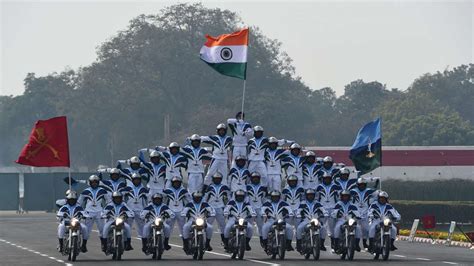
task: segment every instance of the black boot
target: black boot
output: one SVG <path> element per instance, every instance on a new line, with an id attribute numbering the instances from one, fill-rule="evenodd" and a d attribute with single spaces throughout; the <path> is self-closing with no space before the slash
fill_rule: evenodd
<path id="1" fill-rule="evenodd" d="M 294 251 L 294 248 L 292 246 L 292 241 L 290 240 L 286 240 L 286 250 L 289 251 Z"/>
<path id="2" fill-rule="evenodd" d="M 58 240 L 59 242 L 58 246 L 58 250 L 61 254 L 63 251 L 63 242 L 64 242 L 62 238 L 59 238 Z"/>
<path id="3" fill-rule="evenodd" d="M 262 248 L 266 251 L 267 251 L 267 245 L 268 239 L 263 239 L 263 237 L 261 241 Z"/>
<path id="4" fill-rule="evenodd" d="M 187 255 L 189 252 L 189 243 L 188 239 L 184 239 L 183 237 L 183 249 Z"/>
<path id="5" fill-rule="evenodd" d="M 333 240 L 334 244 L 334 248 L 333 248 L 335 253 L 338 254 L 340 254 L 340 250 L 339 243 L 340 242 L 338 238 L 334 238 Z"/>
<path id="6" fill-rule="evenodd" d="M 224 245 L 224 243 L 225 239 L 224 234 L 219 235 L 221 236 L 221 240 Z"/>
<path id="7" fill-rule="evenodd" d="M 251 249 L 250 242 L 251 238 L 248 238 L 247 236 L 246 241 L 246 251 L 251 251 Z"/>
<path id="8" fill-rule="evenodd" d="M 229 250 L 228 242 L 228 238 L 223 238 L 222 241 L 224 246 L 224 250 L 227 251 Z"/>
<path id="9" fill-rule="evenodd" d="M 147 238 L 143 238 L 141 239 L 142 241 L 142 253 L 143 251 L 146 255 L 147 251 Z"/>
<path id="10" fill-rule="evenodd" d="M 363 241 L 363 245 L 364 249 L 368 249 L 368 247 L 369 247 L 367 243 L 367 239 L 363 239 L 362 243 Z"/>
<path id="11" fill-rule="evenodd" d="M 334 242 L 335 242 L 333 237 L 331 237 L 331 249 L 334 250 L 335 250 L 335 246 Z"/>
<path id="12" fill-rule="evenodd" d="M 358 253 L 359 252 L 361 251 L 360 244 L 360 240 L 361 239 L 357 238 L 355 240 L 355 249 Z"/>
<path id="13" fill-rule="evenodd" d="M 208 251 L 212 251 L 213 249 L 210 244 L 211 239 L 210 241 L 210 239 L 206 239 L 205 247 L 207 250 Z"/>
<path id="14" fill-rule="evenodd" d="M 166 250 L 170 250 L 171 248 L 171 246 L 169 244 L 169 238 L 165 238 L 164 241 L 164 249 Z"/>
<path id="15" fill-rule="evenodd" d="M 370 253 L 373 253 L 374 247 L 374 238 L 369 238 L 369 247 L 368 249 Z"/>
<path id="16" fill-rule="evenodd" d="M 131 238 L 127 238 L 127 240 L 125 242 L 125 251 L 129 251 L 134 249 L 133 248 L 131 245 Z"/>
<path id="17" fill-rule="evenodd" d="M 83 239 L 82 243 L 81 250 L 82 253 L 86 253 L 88 251 L 87 248 L 87 240 Z"/>
<path id="18" fill-rule="evenodd" d="M 395 240 L 396 239 L 391 239 L 391 251 L 394 251 L 398 249 L 394 244 Z"/>
<path id="19" fill-rule="evenodd" d="M 103 252 L 106 252 L 107 243 L 107 239 L 105 238 L 100 238 L 101 244 L 101 248 Z"/>
<path id="20" fill-rule="evenodd" d="M 296 250 L 301 253 L 302 253 L 302 249 L 301 242 L 302 240 L 301 239 L 297 239 L 296 242 Z"/>
<path id="21" fill-rule="evenodd" d="M 266 244 L 265 246 L 264 243 L 263 237 L 260 236 L 259 238 L 260 240 L 260 244 L 262 248 L 265 248 Z"/>
<path id="22" fill-rule="evenodd" d="M 325 251 L 327 250 L 324 244 L 325 244 L 325 239 L 320 239 L 320 250 Z"/>

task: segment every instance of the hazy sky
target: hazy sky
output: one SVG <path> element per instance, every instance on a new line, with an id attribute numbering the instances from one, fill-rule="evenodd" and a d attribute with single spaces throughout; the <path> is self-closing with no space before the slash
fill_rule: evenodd
<path id="1" fill-rule="evenodd" d="M 282 47 L 294 61 L 297 73 L 310 88 L 317 89 L 328 86 L 342 94 L 345 84 L 359 78 L 369 81 L 377 80 L 392 88 L 406 89 L 414 79 L 422 74 L 473 62 L 474 46 L 473 18 L 474 10 L 473 1 L 330 1 L 305 2 L 285 1 L 246 2 L 228 1 L 211 2 L 205 1 L 204 6 L 225 8 L 239 13 L 246 24 L 259 26 L 266 36 L 277 39 L 283 43 Z M 58 1 L 54 2 L 38 1 L 1 1 L 1 40 L 0 95 L 17 95 L 23 92 L 23 79 L 29 71 L 42 75 L 61 71 L 68 67 L 74 69 L 88 65 L 96 59 L 95 49 L 105 40 L 127 27 L 129 20 L 140 14 L 153 14 L 173 2 L 149 1 L 145 2 L 89 1 Z"/>

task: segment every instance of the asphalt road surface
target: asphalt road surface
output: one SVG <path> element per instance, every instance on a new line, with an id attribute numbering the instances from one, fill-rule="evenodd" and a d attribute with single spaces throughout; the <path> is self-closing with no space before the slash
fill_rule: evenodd
<path id="1" fill-rule="evenodd" d="M 339 257 L 329 252 L 322 252 L 320 260 L 316 262 L 311 260 L 305 261 L 303 257 L 296 252 L 287 252 L 287 258 L 283 261 L 270 259 L 259 246 L 257 236 L 251 241 L 252 251 L 245 253 L 245 261 L 232 260 L 224 251 L 220 243 L 220 234 L 215 233 L 212 243 L 214 252 L 206 252 L 203 261 L 193 261 L 191 256 L 185 256 L 181 246 L 181 241 L 175 230 L 174 235 L 170 241 L 172 245 L 172 249 L 164 253 L 162 262 L 151 261 L 151 256 L 147 257 L 141 251 L 141 241 L 134 237 L 132 243 L 134 250 L 124 253 L 122 262 L 112 261 L 110 256 L 106 257 L 100 250 L 100 243 L 96 231 L 92 232 L 88 245 L 88 252 L 80 254 L 74 265 L 94 265 L 98 263 L 105 265 L 121 264 L 134 265 L 172 263 L 177 266 L 192 263 L 196 265 L 220 265 L 224 262 L 228 265 L 252 265 L 256 266 L 273 265 L 317 265 L 357 264 L 361 265 L 372 264 L 384 264 L 388 263 L 392 265 L 422 264 L 439 265 L 474 265 L 474 250 L 463 248 L 397 241 L 398 251 L 391 253 L 390 261 L 386 262 L 373 260 L 371 256 L 365 252 L 357 253 L 353 262 L 342 262 Z M 39 213 L 19 215 L 8 213 L 0 213 L 0 265 L 72 265 L 67 262 L 67 258 L 59 254 L 56 249 L 57 243 L 56 231 L 57 225 L 54 214 Z"/>

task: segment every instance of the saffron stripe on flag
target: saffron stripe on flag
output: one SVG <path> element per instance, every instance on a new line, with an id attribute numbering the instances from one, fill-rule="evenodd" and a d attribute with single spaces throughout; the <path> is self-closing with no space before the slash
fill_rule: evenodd
<path id="1" fill-rule="evenodd" d="M 208 47 L 217 46 L 241 45 L 243 45 L 248 46 L 248 29 L 243 29 L 240 31 L 229 34 L 224 34 L 217 36 L 219 37 L 215 37 L 208 35 L 206 35 L 207 41 L 204 45 Z"/>

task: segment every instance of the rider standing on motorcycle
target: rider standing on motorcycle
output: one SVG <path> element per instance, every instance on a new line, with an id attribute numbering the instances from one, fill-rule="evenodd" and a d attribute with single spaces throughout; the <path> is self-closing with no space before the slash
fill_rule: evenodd
<path id="1" fill-rule="evenodd" d="M 203 194 L 200 192 L 196 192 L 192 194 L 192 202 L 190 202 L 186 205 L 181 214 L 182 217 L 186 217 L 188 218 L 187 222 L 183 225 L 183 249 L 187 252 L 189 249 L 189 244 L 190 232 L 192 228 L 193 223 L 197 217 L 202 217 L 204 220 L 215 215 L 215 211 L 207 202 L 203 202 Z M 207 251 L 212 251 L 212 247 L 210 246 L 210 242 L 212 238 L 213 233 L 213 229 L 212 224 L 206 221 L 206 229 L 205 227 L 206 235 L 206 240 L 205 247 Z"/>
<path id="2" fill-rule="evenodd" d="M 270 194 L 270 201 L 263 204 L 262 211 L 267 219 L 262 228 L 262 237 L 263 239 L 262 244 L 265 249 L 267 247 L 268 235 L 278 216 L 280 216 L 287 220 L 293 218 L 293 213 L 290 207 L 286 202 L 281 200 L 281 193 L 278 191 L 272 191 Z M 293 236 L 293 231 L 292 227 L 289 223 L 285 223 L 285 233 L 287 241 L 286 246 L 288 251 L 294 251 L 293 246 L 292 248 L 291 243 Z"/>
<path id="3" fill-rule="evenodd" d="M 140 214 L 140 218 L 146 221 L 148 219 L 146 218 L 155 217 L 174 218 L 175 214 L 170 209 L 167 205 L 163 204 L 163 194 L 157 193 L 151 196 L 151 202 L 147 207 L 146 206 Z M 142 246 L 142 250 L 145 254 L 147 251 L 146 249 L 148 237 L 150 236 L 151 231 L 151 227 L 154 221 L 155 220 L 150 220 L 146 222 L 143 228 Z M 171 249 L 171 246 L 169 244 L 169 240 L 171 233 L 171 228 L 167 222 L 163 222 L 163 229 L 165 238 L 164 241 L 164 249 L 167 250 Z"/>
<path id="4" fill-rule="evenodd" d="M 135 173 L 142 175 L 148 183 L 149 178 L 148 174 L 149 172 L 146 168 L 142 167 L 142 164 L 138 156 L 134 156 L 127 160 L 119 160 L 118 159 L 116 168 L 120 170 L 122 175 L 126 178 L 127 187 L 132 185 L 132 175 Z M 122 164 L 127 164 L 130 166 L 123 169 Z"/>
<path id="5" fill-rule="evenodd" d="M 370 227 L 369 232 L 369 251 L 373 250 L 374 244 L 374 239 L 377 225 L 379 225 L 382 217 L 391 217 L 393 222 L 400 221 L 401 217 L 397 210 L 390 204 L 388 202 L 389 197 L 387 192 L 381 190 L 378 194 L 378 198 L 376 203 L 374 203 L 370 206 L 368 214 Z M 394 224 L 392 222 L 391 229 L 391 251 L 397 250 L 394 243 L 396 236 L 397 230 Z"/>
<path id="6" fill-rule="evenodd" d="M 257 215 L 251 205 L 247 202 L 245 202 L 245 198 L 246 194 L 244 190 L 239 190 L 235 192 L 234 198 L 236 199 L 230 201 L 225 208 L 224 213 L 228 220 L 224 230 L 224 249 L 228 251 L 228 243 L 230 232 L 233 228 L 237 219 L 242 218 L 247 221 L 246 238 L 246 250 L 249 251 L 251 250 L 250 241 L 253 235 L 253 227 L 251 222 L 249 220 Z"/>
<path id="7" fill-rule="evenodd" d="M 288 203 L 293 214 L 296 214 L 296 212 L 301 202 L 304 198 L 304 195 L 305 191 L 303 187 L 297 185 L 298 183 L 298 179 L 296 176 L 292 175 L 287 178 L 287 186 L 282 190 L 283 200 L 287 203 Z M 291 224 L 295 225 L 299 223 L 299 221 L 293 220 L 292 220 Z"/>
<path id="8" fill-rule="evenodd" d="M 261 185 L 261 178 L 259 173 L 255 172 L 251 174 L 250 182 L 251 183 L 247 185 L 248 201 L 252 207 L 256 214 L 256 218 L 255 218 L 259 234 L 260 234 L 260 242 L 262 243 L 263 240 L 262 235 L 263 218 L 262 213 L 262 208 L 263 204 L 267 201 L 267 196 L 268 192 L 267 187 Z"/>
<path id="9" fill-rule="evenodd" d="M 284 149 L 278 148 L 279 144 L 279 140 L 273 136 L 268 139 L 268 147 L 265 153 L 265 161 L 267 169 L 267 184 L 265 184 L 268 188 L 269 191 L 277 190 L 275 191 L 281 191 L 282 167 L 282 162 L 287 156 L 288 158 L 288 153 Z"/>
<path id="10" fill-rule="evenodd" d="M 250 176 L 250 172 L 247 168 L 246 165 L 247 159 L 243 156 L 240 155 L 235 158 L 235 166 L 230 169 L 228 180 L 229 180 L 230 188 L 232 192 L 236 192 L 238 190 L 243 189 L 241 190 L 246 190 L 246 185 L 248 180 Z"/>
<path id="11" fill-rule="evenodd" d="M 133 250 L 131 243 L 131 228 L 127 222 L 127 218 L 131 218 L 134 216 L 134 212 L 130 210 L 128 206 L 123 202 L 123 194 L 120 192 L 114 192 L 112 195 L 112 202 L 105 207 L 102 213 L 102 217 L 107 220 L 104 226 L 103 233 L 102 232 L 103 239 L 102 248 L 104 252 L 107 246 L 107 238 L 111 226 L 115 220 L 110 218 L 114 218 L 122 216 L 125 218 L 123 225 L 125 235 L 127 239 L 125 242 L 125 246 L 124 248 L 126 251 Z"/>
<path id="12" fill-rule="evenodd" d="M 302 220 L 297 226 L 296 234 L 297 246 L 297 251 L 302 252 L 301 242 L 302 240 L 302 236 L 307 226 L 312 218 L 317 218 L 321 226 L 319 235 L 321 240 L 320 245 L 320 250 L 327 251 L 324 245 L 326 233 L 324 226 L 325 221 L 329 214 L 323 206 L 319 202 L 315 200 L 316 194 L 315 189 L 307 189 L 305 192 L 305 200 L 299 206 L 297 213 L 297 217 Z"/>
<path id="13" fill-rule="evenodd" d="M 352 196 L 353 202 L 358 208 L 362 218 L 358 221 L 361 227 L 363 242 L 363 247 L 368 248 L 367 242 L 368 236 L 369 227 L 368 220 L 368 213 L 369 207 L 372 203 L 376 199 L 377 193 L 374 189 L 367 188 L 367 181 L 363 178 L 358 178 L 356 187 L 350 191 Z"/>
<path id="14" fill-rule="evenodd" d="M 304 157 L 300 156 L 301 151 L 301 147 L 298 143 L 294 143 L 290 146 L 290 150 L 287 157 L 284 158 L 283 163 L 283 168 L 286 169 L 287 178 L 290 176 L 296 176 L 298 179 L 298 185 L 301 186 L 303 185 L 303 174 L 302 169 L 304 162 Z"/>
<path id="15" fill-rule="evenodd" d="M 142 177 L 137 172 L 132 175 L 132 186 L 129 186 L 125 189 L 123 191 L 128 207 L 133 211 L 134 215 L 133 217 L 129 217 L 129 224 L 132 228 L 134 221 L 135 223 L 138 237 L 143 239 L 143 232 L 142 232 L 145 221 L 140 216 L 141 212 L 147 204 L 149 192 L 147 188 L 142 185 Z"/>
<path id="16" fill-rule="evenodd" d="M 357 179 L 355 178 L 349 178 L 350 176 L 350 170 L 347 168 L 341 168 L 339 171 L 339 176 L 340 177 L 336 178 L 335 183 L 340 186 L 342 190 L 346 190 L 349 191 L 356 187 Z"/>
<path id="17" fill-rule="evenodd" d="M 233 141 L 232 158 L 235 158 L 240 155 L 243 156 L 247 156 L 247 144 L 248 140 L 252 135 L 252 128 L 250 124 L 244 121 L 245 116 L 242 112 L 238 112 L 235 118 L 228 118 L 227 123 L 233 136 Z"/>
<path id="18" fill-rule="evenodd" d="M 85 224 L 87 228 L 89 236 L 95 222 L 99 232 L 99 236 L 102 240 L 102 234 L 104 223 L 101 217 L 101 213 L 103 208 L 107 205 L 108 198 L 107 191 L 103 188 L 99 187 L 100 178 L 96 175 L 91 175 L 88 180 L 89 182 L 89 187 L 84 190 L 79 196 L 78 203 L 85 208 L 86 218 Z"/>
<path id="19" fill-rule="evenodd" d="M 170 218 L 170 227 L 172 232 L 175 222 L 177 222 L 180 233 L 183 235 L 184 218 L 181 215 L 182 210 L 183 212 L 184 207 L 190 200 L 190 196 L 188 192 L 182 185 L 182 180 L 180 176 L 176 176 L 171 179 L 171 186 L 163 191 L 166 197 L 166 205 L 175 213 L 174 218 Z"/>
<path id="20" fill-rule="evenodd" d="M 303 173 L 303 185 L 305 189 L 316 189 L 319 183 L 318 174 L 317 176 L 318 171 L 321 166 L 321 165 L 316 162 L 316 154 L 312 151 L 307 151 L 306 154 L 305 158 L 305 162 L 302 169 Z"/>
<path id="21" fill-rule="evenodd" d="M 334 244 L 336 253 L 338 253 L 340 249 L 340 241 L 339 237 L 341 234 L 341 230 L 343 230 L 342 226 L 347 220 L 346 218 L 349 216 L 354 219 L 359 220 L 360 218 L 360 214 L 356 205 L 352 204 L 351 197 L 351 192 L 345 190 L 340 193 L 340 199 L 335 206 L 331 214 L 333 218 L 337 219 L 334 229 Z M 361 225 L 357 224 L 355 234 L 355 250 L 361 252 L 360 245 L 360 241 L 361 233 L 360 226 Z"/>
<path id="22" fill-rule="evenodd" d="M 224 244 L 224 230 L 225 224 L 224 209 L 227 203 L 231 197 L 231 192 L 228 186 L 221 183 L 223 178 L 221 174 L 217 172 L 213 175 L 212 179 L 212 183 L 207 187 L 204 197 L 206 202 L 213 208 L 215 212 L 215 216 L 208 218 L 208 223 L 212 225 L 215 219 L 218 225 L 221 232 L 221 239 Z"/>
<path id="23" fill-rule="evenodd" d="M 322 165 L 317 173 L 318 178 L 321 180 L 325 174 L 330 174 L 332 178 L 336 178 L 339 172 L 339 169 L 335 167 L 334 166 L 334 162 L 332 157 L 328 156 L 325 156 L 322 161 Z"/>
<path id="24" fill-rule="evenodd" d="M 109 173 L 109 180 L 106 180 L 102 181 L 102 185 L 100 185 L 106 189 L 108 194 L 107 199 L 108 197 L 108 202 L 109 204 L 112 200 L 112 196 L 113 192 L 120 192 L 127 187 L 127 183 L 121 180 L 120 179 L 121 175 L 121 171 L 119 169 L 115 168 L 110 168 L 105 170 Z M 99 178 L 102 174 L 102 172 L 99 172 Z"/>
<path id="25" fill-rule="evenodd" d="M 330 215 L 338 199 L 338 195 L 341 190 L 341 188 L 333 182 L 332 175 L 329 173 L 324 173 L 322 179 L 322 183 L 316 188 L 317 198 L 320 203 L 326 210 Z M 328 221 L 326 224 L 328 234 L 331 238 L 331 248 L 334 249 L 334 229 L 335 221 L 333 217 L 329 217 Z"/>
<path id="26" fill-rule="evenodd" d="M 204 166 L 203 162 L 204 160 L 208 161 L 211 160 L 211 154 L 205 149 L 201 147 L 201 138 L 198 134 L 193 134 L 189 139 L 191 145 L 185 146 L 182 150 L 182 154 L 187 158 L 187 162 L 188 184 L 187 189 L 189 193 L 193 193 L 197 191 L 203 191 L 204 175 Z"/>
<path id="27" fill-rule="evenodd" d="M 156 147 L 155 149 L 163 153 L 163 159 L 166 165 L 166 175 L 165 188 L 169 188 L 171 186 L 170 181 L 173 177 L 178 176 L 182 178 L 181 170 L 187 168 L 187 164 L 188 160 L 180 151 L 180 145 L 176 142 L 171 142 L 167 148 L 160 146 Z"/>
<path id="28" fill-rule="evenodd" d="M 57 212 L 57 216 L 60 222 L 57 233 L 59 242 L 59 246 L 58 250 L 61 254 L 63 251 L 63 240 L 66 230 L 66 226 L 64 218 L 70 217 L 70 219 L 75 218 L 79 220 L 84 217 L 84 210 L 77 202 L 77 193 L 74 191 L 70 191 L 66 196 L 66 204 L 61 207 Z M 89 235 L 89 232 L 86 226 L 81 222 L 80 226 L 83 239 L 81 249 L 83 253 L 87 252 L 87 246 L 86 246 Z"/>
<path id="29" fill-rule="evenodd" d="M 144 152 L 150 150 L 146 148 L 139 150 L 139 158 L 143 165 L 148 171 L 150 178 L 147 184 L 149 191 L 149 197 L 157 193 L 162 193 L 164 189 L 165 185 L 166 177 L 166 165 L 161 162 L 161 154 L 158 150 L 153 150 L 149 153 L 150 161 L 148 162 L 145 161 Z"/>
<path id="30" fill-rule="evenodd" d="M 232 138 L 227 135 L 227 126 L 221 122 L 216 128 L 217 134 L 210 136 L 201 136 L 201 139 L 203 142 L 212 146 L 212 160 L 205 179 L 205 184 L 209 184 L 212 176 L 217 172 L 221 173 L 223 176 L 223 184 L 228 184 L 228 171 L 230 162 L 229 157 L 232 144 Z"/>
<path id="31" fill-rule="evenodd" d="M 265 159 L 264 155 L 266 150 L 268 146 L 268 138 L 263 136 L 263 131 L 264 133 L 263 127 L 259 126 L 255 126 L 253 129 L 253 133 L 254 137 L 249 140 L 247 145 L 248 155 L 249 165 L 248 163 L 248 168 L 250 172 L 259 172 L 261 176 L 262 180 L 261 179 L 262 184 L 267 185 L 267 171 L 265 163 L 264 164 Z"/>

